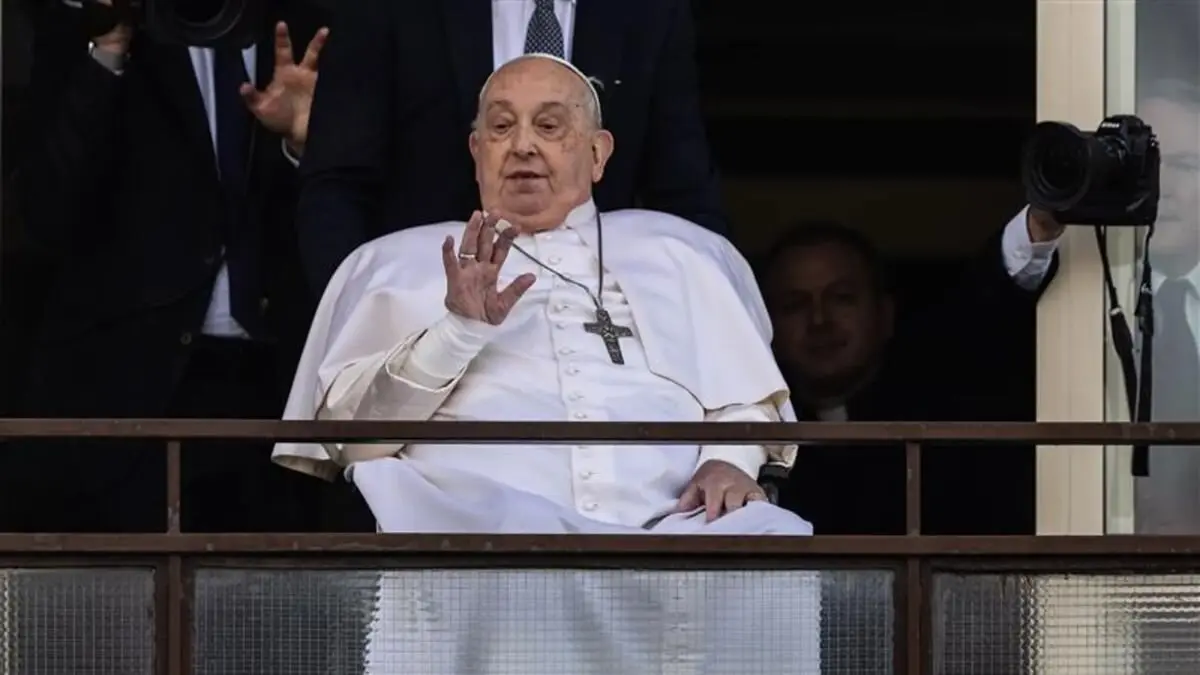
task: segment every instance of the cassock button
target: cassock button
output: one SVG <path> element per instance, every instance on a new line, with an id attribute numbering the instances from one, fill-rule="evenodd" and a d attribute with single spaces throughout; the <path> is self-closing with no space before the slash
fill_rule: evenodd
<path id="1" fill-rule="evenodd" d="M 566 373 L 569 375 L 575 375 L 579 372 L 578 368 L 573 366 L 569 366 L 568 368 L 567 366 Z"/>
<path id="2" fill-rule="evenodd" d="M 567 325 L 563 322 L 557 322 L 555 325 L 557 329 L 562 330 L 566 329 Z"/>
<path id="3" fill-rule="evenodd" d="M 587 414 L 582 412 L 578 412 L 574 413 L 574 418 L 580 420 L 589 418 Z"/>
<path id="4" fill-rule="evenodd" d="M 584 509 L 587 511 L 595 511 L 599 506 L 594 502 L 589 502 L 584 505 Z"/>
<path id="5" fill-rule="evenodd" d="M 582 480 L 587 480 L 594 476 L 594 472 L 590 470 L 584 470 L 580 471 L 579 475 Z"/>
<path id="6" fill-rule="evenodd" d="M 566 347 L 558 349 L 558 353 L 562 355 L 569 355 L 574 353 L 573 349 Z"/>
<path id="7" fill-rule="evenodd" d="M 549 257 L 547 262 L 552 265 L 555 265 L 561 263 L 561 257 L 556 256 Z"/>
<path id="8" fill-rule="evenodd" d="M 191 344 L 193 340 L 193 336 L 191 332 L 184 332 L 180 335 L 179 340 L 181 344 L 186 346 Z"/>

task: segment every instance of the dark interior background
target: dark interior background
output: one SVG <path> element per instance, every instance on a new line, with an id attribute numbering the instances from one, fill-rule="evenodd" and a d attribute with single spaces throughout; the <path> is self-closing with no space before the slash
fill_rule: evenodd
<path id="1" fill-rule="evenodd" d="M 800 218 L 835 218 L 868 232 L 896 265 L 896 277 L 905 313 L 917 312 L 953 282 L 955 272 L 1022 204 L 1017 172 L 1020 144 L 1035 120 L 1035 5 L 1029 2 L 966 3 L 949 0 L 917 0 L 901 3 L 779 3 L 774 6 L 725 0 L 694 0 L 704 106 L 711 142 L 725 178 L 727 197 L 736 227 L 736 240 L 750 255 L 762 251 L 785 225 Z M 12 383 L 38 309 L 40 281 L 50 263 L 25 243 L 13 205 L 19 196 L 5 190 L 0 238 L 0 382 Z M 32 37 L 25 8 L 29 3 L 54 0 L 1 0 L 3 9 L 3 136 L 0 140 L 5 183 L 19 162 L 13 141 L 21 134 Z M 997 402 L 1034 418 L 1034 317 L 1014 317 L 1010 330 L 977 347 L 995 355 L 999 371 L 1012 374 L 1011 383 L 998 383 Z M 10 386 L 3 389 L 5 403 L 20 394 Z"/>

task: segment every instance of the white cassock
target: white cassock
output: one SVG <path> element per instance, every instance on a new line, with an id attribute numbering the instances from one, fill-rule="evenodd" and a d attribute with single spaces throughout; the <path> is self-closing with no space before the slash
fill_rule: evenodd
<path id="1" fill-rule="evenodd" d="M 586 291 L 543 268 L 514 249 L 502 269 L 501 287 L 522 273 L 538 278 L 501 327 L 488 327 L 447 316 L 440 246 L 446 236 L 460 237 L 466 223 L 452 222 L 405 230 L 363 245 L 342 264 L 322 298 L 285 413 L 287 419 L 766 422 L 796 419 L 770 348 L 770 326 L 750 267 L 727 240 L 674 216 L 640 209 L 603 214 L 604 304 L 616 324 L 632 328 L 634 337 L 620 339 L 625 365 L 613 364 L 601 338 L 584 330 L 596 311 Z M 588 572 L 538 571 L 539 578 L 505 590 L 476 571 L 465 575 L 447 570 L 434 577 L 402 572 L 384 574 L 368 647 L 368 674 L 584 675 L 819 673 L 819 579 L 814 572 L 790 572 L 747 577 L 712 573 L 689 589 L 683 573 L 620 573 L 620 584 Z M 785 510 L 759 501 L 707 524 L 702 513 L 672 514 L 675 504 L 696 469 L 706 460 L 725 460 L 754 476 L 767 460 L 791 465 L 796 447 L 728 446 L 413 445 L 390 444 L 279 444 L 274 460 L 286 467 L 331 479 L 343 469 L 367 501 L 383 532 L 538 534 L 690 534 L 811 535 L 811 524 Z M 597 217 L 591 201 L 573 210 L 561 228 L 517 239 L 518 247 L 589 290 L 599 284 Z"/>

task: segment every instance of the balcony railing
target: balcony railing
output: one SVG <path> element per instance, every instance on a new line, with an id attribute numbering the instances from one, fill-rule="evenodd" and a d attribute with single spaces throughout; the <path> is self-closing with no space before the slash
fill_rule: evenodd
<path id="1" fill-rule="evenodd" d="M 137 535 L 0 534 L 0 675 L 108 674 L 212 675 L 361 673 L 378 648 L 381 587 L 404 588 L 422 608 L 431 604 L 462 631 L 474 630 L 467 607 L 479 608 L 478 588 L 490 588 L 494 618 L 503 625 L 539 624 L 497 675 L 534 673 L 558 656 L 539 643 L 549 629 L 587 641 L 599 638 L 558 611 L 565 576 L 592 589 L 591 603 L 620 605 L 617 580 L 675 599 L 733 579 L 749 601 L 778 595 L 798 578 L 817 580 L 820 617 L 800 597 L 776 619 L 819 634 L 823 674 L 908 674 L 1131 673 L 1184 672 L 1200 662 L 1200 536 L 933 537 L 920 535 L 921 449 L 923 443 L 1082 445 L 1200 445 L 1200 424 L 1045 423 L 1041 424 L 692 424 L 277 422 L 196 420 L 0 420 L 0 438 L 108 438 L 165 441 L 169 532 Z M 744 537 L 277 534 L 192 534 L 179 532 L 181 441 L 194 438 L 323 441 L 454 443 L 873 443 L 905 445 L 907 469 L 907 537 Z M 460 653 L 438 673 L 480 672 Z M 616 661 L 596 664 L 594 672 L 623 672 Z M 444 635 L 418 639 L 433 654 Z M 420 626 L 402 621 L 393 629 L 411 636 Z M 783 663 L 773 670 L 740 672 L 794 672 Z"/>

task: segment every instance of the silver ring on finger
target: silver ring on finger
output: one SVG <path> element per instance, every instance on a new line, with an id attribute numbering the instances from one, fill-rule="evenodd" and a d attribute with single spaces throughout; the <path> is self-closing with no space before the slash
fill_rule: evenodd
<path id="1" fill-rule="evenodd" d="M 476 254 L 472 253 L 459 253 L 458 258 L 460 262 L 475 262 L 477 259 Z"/>

